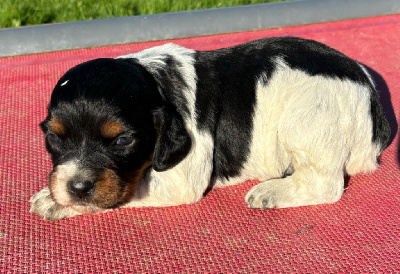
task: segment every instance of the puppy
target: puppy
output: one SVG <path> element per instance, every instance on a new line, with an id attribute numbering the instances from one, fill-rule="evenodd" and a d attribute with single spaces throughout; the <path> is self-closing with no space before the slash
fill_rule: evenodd
<path id="1" fill-rule="evenodd" d="M 98 59 L 86 62 L 67 71 L 58 82 L 52 94 L 46 119 L 40 124 L 45 136 L 46 147 L 51 156 L 53 167 L 48 186 L 31 197 L 31 211 L 51 221 L 87 213 L 102 212 L 117 208 L 169 206 L 194 203 L 201 200 L 206 190 L 212 187 L 232 185 L 251 179 L 262 181 L 247 193 L 245 200 L 250 208 L 284 208 L 337 202 L 343 194 L 344 176 L 373 171 L 378 167 L 377 158 L 388 144 L 390 129 L 381 107 L 373 80 L 362 65 L 335 50 L 315 41 L 289 37 L 263 39 L 232 47 L 213 51 L 194 51 L 171 43 L 114 59 Z"/>

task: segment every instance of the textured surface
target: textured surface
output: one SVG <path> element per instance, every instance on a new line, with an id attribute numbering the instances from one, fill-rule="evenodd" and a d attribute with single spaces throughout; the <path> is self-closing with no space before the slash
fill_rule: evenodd
<path id="1" fill-rule="evenodd" d="M 53 86 L 61 75 L 70 67 L 86 60 L 99 57 L 112 57 L 137 51 L 165 42 L 152 42 L 101 48 L 79 50 L 0 59 L 0 271 L 37 272 L 98 272 L 102 271 L 133 272 L 252 272 L 265 270 L 287 272 L 375 272 L 400 271 L 400 204 L 399 137 L 393 133 L 391 146 L 381 156 L 381 168 L 373 174 L 352 177 L 343 198 L 335 204 L 276 210 L 251 210 L 246 207 L 243 196 L 256 182 L 247 182 L 242 185 L 213 190 L 200 202 L 194 205 L 169 208 L 125 209 L 104 214 L 80 216 L 56 222 L 45 221 L 29 212 L 29 197 L 45 186 L 51 166 L 49 158 L 45 151 L 42 136 L 37 125 L 45 116 L 46 106 Z M 372 68 L 381 93 L 381 98 L 393 130 L 397 131 L 400 113 L 400 15 L 396 15 L 340 22 L 179 40 L 174 41 L 188 47 L 201 50 L 225 47 L 261 37 L 290 35 L 315 39 L 331 46 L 362 62 Z"/>

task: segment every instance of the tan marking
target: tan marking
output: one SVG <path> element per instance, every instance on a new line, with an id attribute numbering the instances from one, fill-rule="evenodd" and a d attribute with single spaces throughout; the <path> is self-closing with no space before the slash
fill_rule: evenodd
<path id="1" fill-rule="evenodd" d="M 55 133 L 57 135 L 64 135 L 66 131 L 64 124 L 57 118 L 52 118 L 48 123 L 48 125 L 51 131 Z"/>
<path id="2" fill-rule="evenodd" d="M 122 124 L 118 122 L 113 120 L 109 120 L 102 124 L 101 129 L 101 134 L 104 138 L 108 138 L 110 139 L 114 138 L 119 135 L 119 134 L 125 130 L 125 128 Z"/>
<path id="3" fill-rule="evenodd" d="M 96 184 L 96 189 L 92 201 L 95 206 L 102 208 L 110 208 L 118 206 L 127 203 L 134 195 L 136 191 L 137 186 L 140 180 L 143 176 L 146 169 L 150 166 L 151 162 L 149 161 L 142 166 L 138 169 L 132 172 L 124 174 L 120 178 L 113 170 L 107 169 L 102 172 L 99 179 Z M 128 182 L 121 185 L 120 181 L 122 180 Z"/>
<path id="4" fill-rule="evenodd" d="M 114 206 L 118 202 L 121 190 L 120 178 L 114 171 L 110 169 L 106 169 L 100 174 L 99 178 L 96 183 L 95 190 L 92 197 L 90 202 L 94 205 L 101 208 L 109 208 Z"/>

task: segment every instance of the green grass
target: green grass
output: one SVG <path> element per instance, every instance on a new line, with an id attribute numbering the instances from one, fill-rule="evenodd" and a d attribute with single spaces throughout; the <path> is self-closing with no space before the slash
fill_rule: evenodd
<path id="1" fill-rule="evenodd" d="M 212 8 L 236 6 L 254 4 L 285 1 L 286 0 L 85 0 L 0 0 L 0 28 L 15 27 L 29 25 L 64 22 L 114 17 L 171 12 Z"/>

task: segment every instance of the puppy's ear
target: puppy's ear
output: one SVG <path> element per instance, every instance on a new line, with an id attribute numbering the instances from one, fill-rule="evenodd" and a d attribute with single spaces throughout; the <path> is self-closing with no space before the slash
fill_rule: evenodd
<path id="1" fill-rule="evenodd" d="M 165 106 L 154 113 L 154 120 L 158 135 L 153 156 L 153 169 L 157 171 L 164 171 L 173 167 L 186 157 L 186 156 L 190 150 L 192 143 L 190 136 L 185 128 L 182 116 L 171 106 Z"/>

